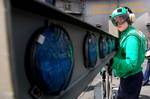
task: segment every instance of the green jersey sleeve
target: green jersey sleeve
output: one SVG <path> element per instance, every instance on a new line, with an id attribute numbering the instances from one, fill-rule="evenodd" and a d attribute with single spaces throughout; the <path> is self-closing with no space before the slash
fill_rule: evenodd
<path id="1" fill-rule="evenodd" d="M 121 57 L 120 55 L 116 55 L 114 58 L 113 63 L 113 68 L 115 69 L 116 75 L 120 76 L 120 77 L 124 76 L 129 73 L 133 71 L 131 70 L 134 70 L 137 65 L 138 57 L 138 52 L 139 48 L 138 39 L 134 36 L 130 36 L 126 39 L 125 52 L 125 59 L 123 58 L 119 58 Z"/>

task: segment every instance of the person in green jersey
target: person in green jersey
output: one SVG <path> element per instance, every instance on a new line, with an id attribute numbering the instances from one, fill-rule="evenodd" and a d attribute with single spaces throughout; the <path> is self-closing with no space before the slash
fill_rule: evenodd
<path id="1" fill-rule="evenodd" d="M 120 83 L 118 92 L 117 99 L 138 99 L 141 89 L 143 77 L 142 68 L 141 66 L 144 61 L 146 46 L 145 35 L 134 27 L 132 25 L 135 19 L 135 16 L 131 10 L 127 7 L 119 7 L 112 12 L 111 16 L 111 20 L 114 26 L 118 29 L 119 33 L 119 42 L 118 49 L 114 57 L 110 62 L 111 66 L 112 64 L 112 69 L 115 75 L 119 77 L 120 77 Z"/>

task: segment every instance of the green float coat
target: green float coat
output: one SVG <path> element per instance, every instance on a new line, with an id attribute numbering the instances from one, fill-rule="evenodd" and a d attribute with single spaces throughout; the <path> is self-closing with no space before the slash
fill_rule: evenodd
<path id="1" fill-rule="evenodd" d="M 145 38 L 142 42 L 142 40 L 140 40 L 140 35 L 139 37 L 138 32 L 133 26 L 129 25 L 129 26 L 126 30 L 121 33 L 120 34 L 119 42 L 119 47 L 117 52 L 115 56 L 114 55 L 113 64 L 113 70 L 115 75 L 120 77 L 125 78 L 131 75 L 133 75 L 141 71 L 142 71 L 142 67 L 141 66 L 144 60 L 144 57 L 143 57 L 145 54 L 146 45 Z M 141 45 L 143 43 L 144 45 L 144 51 L 143 49 Z M 132 34 L 134 35 L 131 35 Z"/>

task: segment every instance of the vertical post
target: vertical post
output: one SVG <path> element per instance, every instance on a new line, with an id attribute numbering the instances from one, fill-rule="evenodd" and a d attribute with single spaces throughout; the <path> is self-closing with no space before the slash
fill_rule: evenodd
<path id="1" fill-rule="evenodd" d="M 117 0 L 117 8 L 120 7 L 120 2 L 121 1 Z"/>
<path id="2" fill-rule="evenodd" d="M 106 66 L 106 99 L 109 99 L 109 77 L 108 70 L 108 66 Z"/>
<path id="3" fill-rule="evenodd" d="M 11 0 L 0 0 L 0 25 L 1 23 L 0 30 L 0 38 L 1 36 L 0 41 L 0 99 L 14 99 L 12 84 L 11 75 L 11 67 L 10 56 L 9 43 L 10 42 L 8 38 L 10 37 L 8 35 L 10 34 L 7 32 L 11 30 L 9 29 L 8 26 L 10 23 L 10 21 L 8 20 L 10 16 L 8 16 L 9 14 L 9 10 L 10 12 L 9 7 L 10 7 L 9 5 L 9 1 Z"/>

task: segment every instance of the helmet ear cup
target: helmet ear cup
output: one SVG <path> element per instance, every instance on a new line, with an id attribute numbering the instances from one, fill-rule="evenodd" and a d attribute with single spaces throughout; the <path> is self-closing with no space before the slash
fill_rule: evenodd
<path id="1" fill-rule="evenodd" d="M 135 14 L 131 13 L 129 15 L 130 22 L 133 23 L 135 22 L 136 18 L 135 19 Z"/>
<path id="2" fill-rule="evenodd" d="M 126 8 L 128 10 L 129 20 L 131 24 L 135 22 L 136 18 L 135 19 L 135 15 L 130 8 L 125 6 L 124 8 Z"/>

